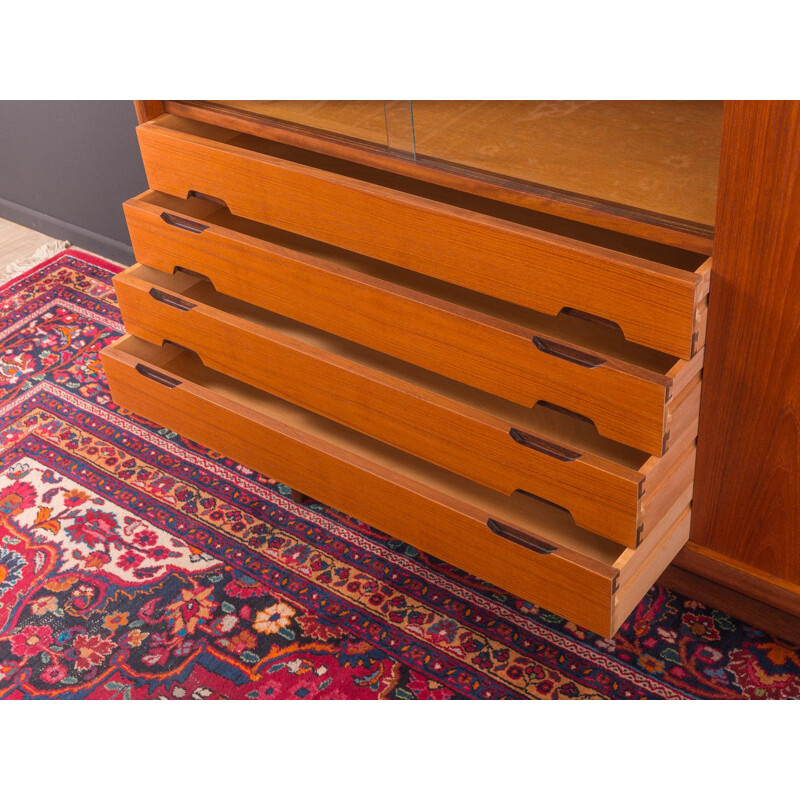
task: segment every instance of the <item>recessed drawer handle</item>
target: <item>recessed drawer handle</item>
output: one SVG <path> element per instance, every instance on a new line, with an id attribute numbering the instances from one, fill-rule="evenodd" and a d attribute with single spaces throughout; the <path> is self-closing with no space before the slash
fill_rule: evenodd
<path id="1" fill-rule="evenodd" d="M 494 533 L 500 536 L 523 546 L 541 555 L 547 555 L 553 553 L 556 549 L 556 547 L 532 537 L 531 535 L 520 530 L 490 518 L 487 523 L 488 528 Z"/>
<path id="2" fill-rule="evenodd" d="M 543 352 L 587 368 L 595 368 L 605 363 L 605 359 L 585 352 L 581 350 L 562 343 L 544 339 L 538 336 L 533 336 L 533 342 L 538 349 Z"/>
<path id="3" fill-rule="evenodd" d="M 173 388 L 181 384 L 180 380 L 164 374 L 142 363 L 137 363 L 135 369 L 142 375 L 152 380 L 168 387 Z"/>
<path id="4" fill-rule="evenodd" d="M 157 288 L 153 287 L 149 290 L 149 294 L 157 301 L 183 311 L 189 311 L 197 305 L 181 298 L 167 293 Z"/>
<path id="5" fill-rule="evenodd" d="M 560 313 L 587 321 L 597 325 L 610 328 L 621 332 L 621 328 L 618 323 L 603 317 L 585 312 L 569 307 L 563 307 Z"/>
<path id="6" fill-rule="evenodd" d="M 206 281 L 210 282 L 210 280 L 207 276 L 203 274 L 181 266 L 174 266 L 174 273 L 180 273 Z"/>
<path id="7" fill-rule="evenodd" d="M 194 190 L 187 191 L 187 199 L 197 198 L 216 205 L 227 209 L 228 207 L 227 203 L 221 198 Z"/>
<path id="8" fill-rule="evenodd" d="M 195 221 L 191 220 L 166 212 L 161 213 L 161 219 L 170 225 L 197 234 L 201 233 L 209 227 Z"/>
<path id="9" fill-rule="evenodd" d="M 582 453 L 562 446 L 548 440 L 520 430 L 511 427 L 509 433 L 512 438 L 516 442 L 560 461 L 567 462 L 571 462 L 576 460 L 581 457 Z"/>

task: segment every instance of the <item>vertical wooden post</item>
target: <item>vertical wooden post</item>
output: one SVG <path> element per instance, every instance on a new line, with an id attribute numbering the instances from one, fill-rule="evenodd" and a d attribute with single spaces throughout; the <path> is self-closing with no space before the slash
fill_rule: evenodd
<path id="1" fill-rule="evenodd" d="M 739 101 L 726 103 L 699 437 L 691 541 L 675 562 L 677 566 L 796 615 L 800 615 L 800 101 Z"/>

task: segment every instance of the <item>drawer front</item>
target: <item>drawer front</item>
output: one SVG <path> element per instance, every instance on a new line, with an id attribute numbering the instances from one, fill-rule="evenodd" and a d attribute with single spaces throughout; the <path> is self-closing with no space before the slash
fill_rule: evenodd
<path id="1" fill-rule="evenodd" d="M 150 187 L 182 198 L 193 191 L 223 199 L 234 214 L 276 226 L 554 316 L 567 307 L 618 323 L 629 340 L 687 359 L 698 349 L 698 311 L 708 290 L 702 270 L 681 269 L 527 226 L 307 164 L 259 152 L 256 145 L 248 149 L 243 138 L 228 132 L 230 143 L 205 136 L 210 129 L 220 139 L 219 130 L 167 115 L 138 127 L 139 141 Z"/>
<path id="2" fill-rule="evenodd" d="M 568 509 L 577 525 L 633 547 L 647 531 L 640 527 L 644 474 L 524 428 L 365 363 L 338 355 L 295 337 L 279 324 L 261 324 L 236 316 L 181 292 L 181 284 L 198 284 L 191 276 L 160 281 L 162 288 L 146 280 L 148 270 L 138 266 L 115 277 L 115 287 L 127 332 L 158 345 L 169 341 L 197 352 L 205 365 L 507 495 L 520 489 Z"/>
<path id="3" fill-rule="evenodd" d="M 578 546 L 568 547 L 549 541 L 536 530 L 526 530 L 485 510 L 434 490 L 411 477 L 297 428 L 254 403 L 236 401 L 170 370 L 170 348 L 152 348 L 157 354 L 144 356 L 132 346 L 145 344 L 127 336 L 101 353 L 114 401 L 163 425 L 346 512 L 382 530 L 524 598 L 541 605 L 603 635 L 612 635 L 619 624 L 616 597 L 621 575 L 638 575 L 636 551 L 623 550 L 619 558 L 608 563 L 585 553 Z M 648 546 L 648 552 L 673 547 L 680 533 L 674 524 Z"/>
<path id="4" fill-rule="evenodd" d="M 345 267 L 287 249 L 264 240 L 188 216 L 177 216 L 156 205 L 137 198 L 124 206 L 134 250 L 140 263 L 171 273 L 178 266 L 201 274 L 210 279 L 219 291 L 382 352 L 527 407 L 544 401 L 592 419 L 601 435 L 659 456 L 680 431 L 671 432 L 667 393 L 674 379 L 621 361 L 458 306 Z M 702 353 L 685 366 L 699 364 Z"/>

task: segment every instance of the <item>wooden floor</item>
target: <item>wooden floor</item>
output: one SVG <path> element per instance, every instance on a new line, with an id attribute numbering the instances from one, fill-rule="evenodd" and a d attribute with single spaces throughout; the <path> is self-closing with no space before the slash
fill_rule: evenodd
<path id="1" fill-rule="evenodd" d="M 8 265 L 19 260 L 28 258 L 34 254 L 38 248 L 45 244 L 55 242 L 53 238 L 38 232 L 0 218 L 0 271 Z"/>

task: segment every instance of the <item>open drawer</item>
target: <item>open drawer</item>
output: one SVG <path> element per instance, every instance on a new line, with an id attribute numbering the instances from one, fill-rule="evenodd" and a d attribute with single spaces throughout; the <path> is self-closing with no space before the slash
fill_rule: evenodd
<path id="1" fill-rule="evenodd" d="M 183 200 L 151 191 L 124 204 L 135 255 L 142 264 L 172 273 L 176 269 L 204 275 L 221 292 L 358 343 L 527 407 L 543 401 L 589 418 L 603 436 L 659 456 L 696 423 L 703 351 L 687 361 L 625 341 L 618 329 L 571 315 L 550 316 L 235 216 L 215 204 L 196 198 Z"/>
<path id="2" fill-rule="evenodd" d="M 127 332 L 158 345 L 168 341 L 194 351 L 208 366 L 509 496 L 519 489 L 567 509 L 577 524 L 625 545 L 635 546 L 656 527 L 663 514 L 693 481 L 696 424 L 660 459 L 600 437 L 590 423 L 539 404 L 530 410 L 361 346 L 216 292 L 209 282 L 186 274 L 169 275 L 140 264 L 116 276 L 114 282 Z"/>
<path id="3" fill-rule="evenodd" d="M 652 533 L 637 549 L 626 548 L 576 526 L 567 513 L 525 495 L 506 497 L 203 366 L 194 354 L 171 345 L 159 347 L 127 335 L 101 353 L 114 400 L 165 426 L 348 513 L 438 557 L 607 637 L 614 633 L 688 538 L 690 488 L 678 498 Z"/>
<path id="4" fill-rule="evenodd" d="M 702 347 L 710 262 L 704 256 L 464 193 L 291 146 L 172 115 L 165 114 L 138 127 L 139 142 L 150 187 L 184 199 L 191 191 L 222 199 L 233 214 L 300 234 L 553 316 L 567 308 L 617 323 L 628 340 L 687 359 Z"/>

